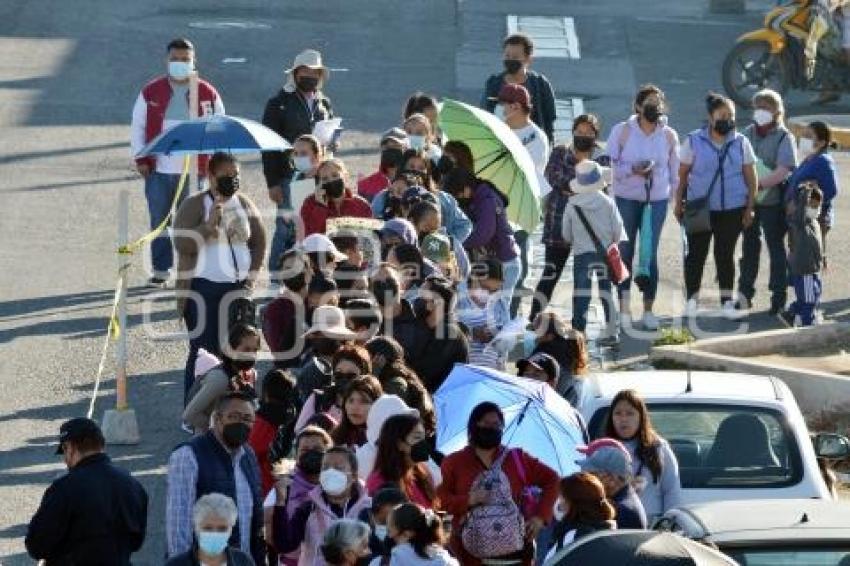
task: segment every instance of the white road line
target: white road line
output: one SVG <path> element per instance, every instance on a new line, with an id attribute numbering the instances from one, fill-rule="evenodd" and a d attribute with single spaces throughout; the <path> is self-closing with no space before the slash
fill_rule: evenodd
<path id="1" fill-rule="evenodd" d="M 580 54 L 578 38 L 575 29 L 575 23 L 573 17 L 524 16 L 514 15 L 507 15 L 507 29 L 509 34 L 516 33 L 525 33 L 531 37 L 535 44 L 535 57 L 552 58 L 561 58 L 580 59 Z"/>

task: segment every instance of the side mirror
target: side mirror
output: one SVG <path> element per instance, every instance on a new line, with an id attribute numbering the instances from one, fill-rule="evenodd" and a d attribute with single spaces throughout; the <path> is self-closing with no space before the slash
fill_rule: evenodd
<path id="1" fill-rule="evenodd" d="M 842 459 L 850 455 L 850 440 L 846 437 L 842 435 L 834 433 L 818 433 L 814 439 L 814 446 L 817 457 L 828 459 Z"/>

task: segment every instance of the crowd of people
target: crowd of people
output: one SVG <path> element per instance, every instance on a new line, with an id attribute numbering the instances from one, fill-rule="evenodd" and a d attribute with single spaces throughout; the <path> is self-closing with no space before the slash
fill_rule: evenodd
<path id="1" fill-rule="evenodd" d="M 419 92 L 408 99 L 400 123 L 381 135 L 378 171 L 355 182 L 344 163 L 312 133 L 315 123 L 335 116 L 324 88 L 330 75 L 316 50 L 300 53 L 287 73 L 284 87 L 267 103 L 262 122 L 292 144 L 291 151 L 263 153 L 263 169 L 276 219 L 269 252 L 261 208 L 240 190 L 240 163 L 226 152 L 200 160 L 203 190 L 180 200 L 174 223 L 179 309 L 190 336 L 181 424 L 191 435 L 168 458 L 165 524 L 168 564 L 435 564 L 532 564 L 594 530 L 645 527 L 680 500 L 678 465 L 669 444 L 654 430 L 645 403 L 635 391 L 624 390 L 613 400 L 602 437 L 586 444 L 578 472 L 563 478 L 529 451 L 508 446 L 501 406 L 485 400 L 465 416 L 468 445 L 449 455 L 436 449 L 437 417 L 433 397 L 457 363 L 509 372 L 517 350 L 516 377 L 542 382 L 576 406 L 588 367 L 587 316 L 595 273 L 607 322 L 601 342 L 613 343 L 631 323 L 632 281 L 642 295 L 642 327 L 657 330 L 658 246 L 669 206 L 686 231 L 685 278 L 688 312 L 695 313 L 707 254 L 713 241 L 722 307 L 731 318 L 746 312 L 753 301 L 762 238 L 769 249 L 771 309 L 791 325 L 815 323 L 837 182 L 829 127 L 815 121 L 798 141 L 785 126 L 782 97 L 768 89 L 755 95 L 753 123 L 739 130 L 735 105 L 722 95 L 708 95 L 705 126 L 681 137 L 668 125 L 665 92 L 652 84 L 639 88 L 631 117 L 612 127 L 604 145 L 601 120 L 590 113 L 575 117 L 570 144 L 553 145 L 554 93 L 546 77 L 531 70 L 533 43 L 520 33 L 504 39 L 504 70 L 487 80 L 482 103 L 515 132 L 538 168 L 546 265 L 526 322 L 511 332 L 526 287 L 528 234 L 508 220 L 508 200 L 498 186 L 478 176 L 473 151 L 461 140 L 446 140 L 439 126 L 439 102 Z M 50 487 L 27 532 L 27 547 L 33 558 L 88 563 L 108 554 L 124 565 L 144 541 L 148 499 L 138 482 L 109 462 L 100 430 L 92 420 L 75 419 L 63 425 L 59 444 L 70 472 Z M 145 86 L 132 113 L 134 150 L 189 114 L 186 102 L 195 47 L 180 38 L 168 44 L 168 74 Z M 140 158 L 153 227 L 165 218 L 180 175 L 171 157 Z M 571 254 L 575 274 L 571 322 L 547 304 Z M 172 243 L 165 234 L 153 242 L 153 284 L 163 285 L 173 268 Z M 258 315 L 250 295 L 265 264 L 280 292 Z M 199 113 L 224 113 L 221 97 L 213 86 L 200 80 Z M 294 211 L 291 188 L 307 179 L 315 188 Z M 273 354 L 274 366 L 259 378 L 255 361 L 262 348 Z M 743 233 L 744 251 L 736 290 L 734 249 Z M 113 491 L 88 495 L 93 485 L 115 485 Z M 786 309 L 788 285 L 794 286 L 797 300 Z"/>

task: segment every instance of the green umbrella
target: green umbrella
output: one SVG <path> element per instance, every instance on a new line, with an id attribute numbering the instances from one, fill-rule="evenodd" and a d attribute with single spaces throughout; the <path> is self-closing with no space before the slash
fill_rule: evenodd
<path id="1" fill-rule="evenodd" d="M 489 112 L 455 100 L 444 99 L 439 112 L 440 128 L 448 140 L 462 142 L 469 146 L 473 156 L 476 176 L 490 182 L 508 198 L 508 218 L 530 232 L 534 231 L 540 222 L 540 189 L 535 167 L 530 155 L 516 134 L 503 122 Z"/>

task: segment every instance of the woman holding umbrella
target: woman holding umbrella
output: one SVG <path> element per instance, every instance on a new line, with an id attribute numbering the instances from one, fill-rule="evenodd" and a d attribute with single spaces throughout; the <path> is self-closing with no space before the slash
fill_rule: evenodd
<path id="1" fill-rule="evenodd" d="M 558 494 L 558 477 L 557 473 L 521 449 L 508 449 L 502 443 L 505 418 L 500 408 L 492 402 L 482 402 L 472 410 L 467 424 L 468 446 L 446 457 L 441 466 L 443 480 L 437 490 L 437 495 L 445 511 L 453 516 L 451 548 L 462 564 L 476 566 L 482 563 L 482 558 L 499 559 L 499 563 L 531 565 L 534 557 L 533 541 L 547 522 L 551 520 L 553 507 Z M 524 525 L 525 533 L 514 533 L 509 526 L 501 532 L 473 532 L 486 527 L 486 522 L 476 522 L 476 515 L 495 505 L 504 505 L 507 509 L 513 505 L 522 510 L 523 520 L 512 524 Z M 468 548 L 477 535 L 492 541 L 519 536 L 523 541 L 516 550 L 503 556 L 481 556 L 480 549 Z M 507 478 L 508 486 L 494 480 Z M 509 493 L 510 501 L 501 500 Z"/>

